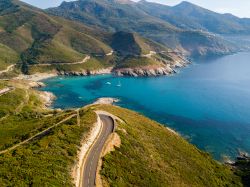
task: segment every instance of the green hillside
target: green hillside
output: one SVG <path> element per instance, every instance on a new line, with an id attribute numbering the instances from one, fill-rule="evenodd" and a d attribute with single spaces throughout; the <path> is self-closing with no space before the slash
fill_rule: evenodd
<path id="1" fill-rule="evenodd" d="M 14 64 L 15 64 L 20 60 L 19 57 L 18 53 L 12 49 L 2 44 L 0 44 L 0 71 L 6 69 L 9 65 Z"/>
<path id="2" fill-rule="evenodd" d="M 63 21 L 59 18 L 49 16 L 40 10 L 24 4 L 18 1 L 4 0 L 6 4 L 0 11 L 0 51 L 6 50 L 10 51 L 4 56 L 1 52 L 0 59 L 0 68 L 4 69 L 8 63 L 16 63 L 19 59 L 24 73 L 28 73 L 28 65 L 47 63 L 72 63 L 81 61 L 87 54 L 95 56 L 96 55 L 102 56 L 111 51 L 111 48 L 102 41 L 98 39 L 95 35 L 97 33 L 101 36 L 101 31 L 91 32 L 91 29 L 89 29 L 83 25 L 80 25 L 74 22 Z"/>
<path id="3" fill-rule="evenodd" d="M 202 152 L 182 138 L 161 125 L 135 112 L 117 107 L 105 106 L 99 106 L 96 108 L 107 111 L 121 118 L 126 123 L 119 123 L 118 127 L 116 131 L 119 135 L 121 139 L 121 147 L 112 152 L 104 157 L 101 173 L 104 181 L 105 186 L 174 186 L 178 187 L 183 186 L 215 187 L 222 186 L 242 186 L 239 179 L 232 172 L 229 168 L 215 161 L 206 153 Z"/>
<path id="4" fill-rule="evenodd" d="M 80 64 L 54 64 L 41 66 L 39 65 L 35 65 L 29 66 L 29 72 L 30 74 L 34 74 L 38 72 L 42 73 L 51 72 L 56 72 L 60 74 L 64 72 L 66 73 L 81 72 L 87 72 L 108 68 L 114 65 L 115 61 L 114 63 L 115 59 L 111 56 L 107 57 L 92 57 L 91 59 L 84 63 Z"/>
<path id="5" fill-rule="evenodd" d="M 0 96 L 0 169 L 0 186 L 3 187 L 11 186 L 15 187 L 36 186 L 73 186 L 71 175 L 71 167 L 75 164 L 77 157 L 77 151 L 80 145 L 81 139 L 85 138 L 89 132 L 93 124 L 96 120 L 96 116 L 94 112 L 87 110 L 79 110 L 79 118 L 77 121 L 77 113 L 75 110 L 59 111 L 50 110 L 44 107 L 44 102 L 40 95 L 40 92 L 30 89 L 27 83 L 20 81 L 5 82 L 1 81 L 0 88 L 11 86 L 16 89 L 4 95 Z M 1 152 L 30 138 L 33 137 L 30 141 L 4 153 Z M 41 131 L 45 131 L 38 135 Z M 51 130 L 46 130 L 51 127 Z"/>

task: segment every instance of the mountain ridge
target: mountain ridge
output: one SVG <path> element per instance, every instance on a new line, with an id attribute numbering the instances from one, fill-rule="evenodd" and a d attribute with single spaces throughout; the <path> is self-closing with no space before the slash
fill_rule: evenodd
<path id="1" fill-rule="evenodd" d="M 148 12 L 151 15 L 153 15 L 172 24 L 177 27 L 185 29 L 194 29 L 198 30 L 200 29 L 219 34 L 234 34 L 239 33 L 243 34 L 245 33 L 250 34 L 250 18 L 240 18 L 231 14 L 221 14 L 202 7 L 194 4 L 187 1 L 184 1 L 174 6 L 169 6 L 152 2 L 148 2 L 144 0 L 145 1 L 140 1 L 137 5 Z M 165 11 L 156 11 L 156 8 L 160 8 Z"/>
<path id="2" fill-rule="evenodd" d="M 98 29 L 94 27 L 90 27 L 78 22 L 68 20 L 55 16 L 49 15 L 43 11 L 21 2 L 17 1 L 5 0 L 6 7 L 0 12 L 0 39 L 0 50 L 8 54 L 14 54 L 6 58 L 4 55 L 0 56 L 0 68 L 5 69 L 12 64 L 16 64 L 15 71 L 21 71 L 26 74 L 49 72 L 54 72 L 67 75 L 84 75 L 108 72 L 114 68 L 117 70 L 121 63 L 129 68 L 139 68 L 146 67 L 147 70 L 153 68 L 148 66 L 149 62 L 156 69 L 167 65 L 163 63 L 172 64 L 174 61 L 163 61 L 164 58 L 170 58 L 165 55 L 160 58 L 154 58 L 152 54 L 142 58 L 142 55 L 146 55 L 158 48 L 167 52 L 169 49 L 157 43 L 142 37 L 137 34 L 123 31 L 128 37 L 131 36 L 132 41 L 120 40 L 121 35 Z M 181 58 L 174 54 L 169 53 L 168 56 L 172 57 L 180 61 Z M 119 48 L 114 41 L 119 42 L 127 46 L 127 47 Z M 128 48 L 131 44 L 139 51 L 136 53 Z M 119 37 L 114 40 L 114 35 Z M 2 77 L 6 76 L 7 72 L 2 75 Z M 133 60 L 134 56 L 138 60 Z M 9 49 L 9 53 L 5 52 Z"/>
<path id="3" fill-rule="evenodd" d="M 201 35 L 199 30 L 184 29 L 170 22 L 165 20 L 160 17 L 162 13 L 159 13 L 159 7 L 163 13 L 169 7 L 154 3 L 148 3 L 157 6 L 157 9 L 151 10 L 156 14 L 160 14 L 157 16 L 151 13 L 144 5 L 144 3 L 149 4 L 145 1 L 136 2 L 129 4 L 117 3 L 113 4 L 108 1 L 104 1 L 96 0 L 92 1 L 86 0 L 80 0 L 82 1 L 65 2 L 58 7 L 45 10 L 50 14 L 81 22 L 88 25 L 102 27 L 102 28 L 113 32 L 120 31 L 136 32 L 143 36 L 173 49 L 177 49 L 189 55 L 192 55 L 193 50 L 189 50 L 189 47 L 183 47 L 182 43 L 183 43 L 182 39 L 186 34 L 186 39 L 190 34 L 189 32 L 195 33 L 199 36 L 204 38 L 197 42 L 198 45 L 195 51 L 195 55 L 205 55 L 206 52 L 201 52 L 198 48 L 206 48 L 206 44 L 201 42 L 204 40 L 208 40 L 212 43 L 215 41 L 224 47 L 219 50 L 214 51 L 215 54 L 227 54 L 236 50 L 235 46 L 214 35 L 204 33 Z M 213 53 L 213 47 L 208 47 L 205 51 L 209 54 Z M 230 50 L 223 50 L 227 47 L 232 49 Z"/>

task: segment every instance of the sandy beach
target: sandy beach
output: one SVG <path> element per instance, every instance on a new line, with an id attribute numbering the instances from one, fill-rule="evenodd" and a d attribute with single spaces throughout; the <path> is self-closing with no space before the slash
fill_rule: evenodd
<path id="1" fill-rule="evenodd" d="M 31 75 L 26 75 L 22 74 L 15 78 L 15 79 L 20 80 L 26 80 L 38 82 L 38 81 L 42 81 L 42 80 L 58 76 L 57 73 L 39 73 Z"/>

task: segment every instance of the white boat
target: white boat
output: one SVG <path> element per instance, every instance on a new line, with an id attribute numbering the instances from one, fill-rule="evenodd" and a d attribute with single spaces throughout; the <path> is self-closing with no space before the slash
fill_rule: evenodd
<path id="1" fill-rule="evenodd" d="M 106 82 L 106 85 L 111 85 L 111 82 Z"/>
<path id="2" fill-rule="evenodd" d="M 122 86 L 120 80 L 119 83 L 115 86 L 120 87 Z"/>

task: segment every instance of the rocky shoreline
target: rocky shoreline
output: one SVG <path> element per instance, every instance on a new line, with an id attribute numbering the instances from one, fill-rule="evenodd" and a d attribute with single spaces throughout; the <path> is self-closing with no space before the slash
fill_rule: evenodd
<path id="1" fill-rule="evenodd" d="M 40 87 L 44 86 L 43 83 L 38 82 L 49 78 L 50 78 L 58 76 L 87 76 L 96 75 L 113 74 L 117 76 L 122 76 L 143 77 L 150 77 L 161 76 L 165 76 L 177 73 L 176 69 L 185 67 L 191 63 L 189 60 L 185 59 L 178 59 L 171 63 L 164 62 L 164 65 L 159 66 L 157 65 L 136 67 L 132 68 L 116 68 L 112 67 L 95 70 L 91 70 L 69 71 L 65 71 L 63 70 L 59 71 L 55 71 L 48 73 L 37 73 L 30 75 L 26 75 L 22 74 L 15 78 L 14 79 L 20 80 L 24 80 L 33 81 L 34 83 L 33 87 Z"/>
<path id="2" fill-rule="evenodd" d="M 239 157 L 238 155 L 235 161 L 229 161 L 225 162 L 225 164 L 231 167 L 235 174 L 242 178 L 242 182 L 244 185 L 245 186 L 250 186 L 250 157 L 248 153 L 244 152 L 240 152 Z"/>
<path id="3" fill-rule="evenodd" d="M 53 93 L 45 91 L 41 91 L 43 92 L 40 92 L 40 97 L 42 100 L 45 106 L 43 107 L 48 108 L 52 105 L 52 104 L 56 98 L 56 97 Z"/>
<path id="4" fill-rule="evenodd" d="M 175 61 L 170 63 L 168 61 L 164 61 L 162 66 L 154 65 L 150 66 L 145 66 L 130 68 L 115 68 L 113 67 L 96 70 L 91 70 L 71 71 L 61 71 L 57 72 L 58 75 L 65 76 L 88 76 L 93 75 L 110 74 L 114 74 L 117 76 L 122 76 L 143 77 L 147 77 L 164 76 L 173 74 L 177 72 L 176 69 L 184 67 L 191 63 L 188 59 L 184 59 L 179 57 L 179 59 L 175 59 Z"/>
<path id="5" fill-rule="evenodd" d="M 112 67 L 110 68 L 103 69 L 91 71 L 88 71 L 86 70 L 78 72 L 79 71 L 59 71 L 57 74 L 57 75 L 62 76 L 86 76 L 95 75 L 114 74 L 117 76 L 124 76 L 141 77 L 145 77 L 164 76 L 169 75 L 177 73 L 176 69 L 184 67 L 185 67 L 191 62 L 187 62 L 183 63 L 178 63 L 173 66 L 167 65 L 163 67 L 145 67 L 127 68 L 113 69 Z"/>
<path id="6" fill-rule="evenodd" d="M 30 89 L 34 89 L 39 88 L 47 86 L 42 82 L 41 81 L 48 78 L 56 77 L 58 75 L 55 73 L 39 73 L 31 75 L 26 75 L 22 74 L 12 80 L 19 81 L 24 81 L 25 85 Z M 44 108 L 48 109 L 52 104 L 56 98 L 56 97 L 53 93 L 45 91 L 38 91 L 38 95 L 39 95 L 42 102 L 44 104 Z"/>
<path id="7" fill-rule="evenodd" d="M 163 76 L 172 74 L 176 73 L 176 71 L 172 69 L 160 67 L 158 68 L 151 69 L 149 68 L 127 68 L 112 70 L 100 70 L 88 72 L 89 71 L 85 71 L 77 72 L 75 71 L 65 72 L 64 71 L 58 72 L 59 77 L 60 76 L 83 76 L 100 75 L 109 74 L 113 74 L 117 76 L 123 76 L 142 77 L 148 77 L 159 76 Z"/>
<path id="8" fill-rule="evenodd" d="M 118 69 L 114 71 L 115 75 L 120 76 L 124 76 L 141 77 L 160 76 L 173 74 L 177 72 L 176 71 L 170 68 L 166 67 L 160 67 L 156 68 L 128 68 Z"/>
<path id="9" fill-rule="evenodd" d="M 96 75 L 107 74 L 111 74 L 113 69 L 113 67 L 109 67 L 111 68 L 107 68 L 96 70 L 84 70 L 77 72 L 79 71 L 60 71 L 56 74 L 63 76 L 85 76 Z"/>

